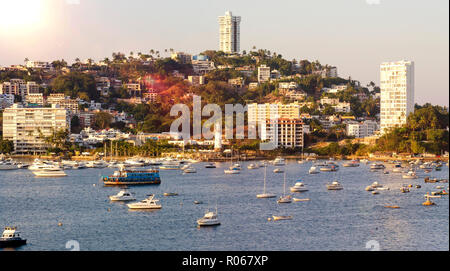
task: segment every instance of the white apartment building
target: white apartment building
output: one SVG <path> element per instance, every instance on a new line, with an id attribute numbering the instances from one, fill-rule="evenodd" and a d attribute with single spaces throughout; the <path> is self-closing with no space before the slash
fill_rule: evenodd
<path id="1" fill-rule="evenodd" d="M 12 107 L 6 108 L 3 114 L 3 138 L 12 141 L 15 149 L 15 153 L 44 153 L 49 146 L 40 135 L 46 137 L 51 136 L 54 131 L 65 130 L 70 129 L 70 120 L 66 109 L 60 108 L 56 105 L 54 105 L 50 108 L 31 108 L 23 107 L 18 104 L 14 104 Z"/>
<path id="2" fill-rule="evenodd" d="M 218 20 L 220 27 L 220 51 L 227 53 L 240 53 L 240 28 L 241 16 L 233 16 L 231 11 L 227 11 L 224 16 L 219 16 Z"/>
<path id="3" fill-rule="evenodd" d="M 357 122 L 353 121 L 348 123 L 346 127 L 346 134 L 349 136 L 353 136 L 356 138 L 362 138 L 371 136 L 375 134 L 375 133 L 378 129 L 378 123 L 375 121 L 369 120 L 367 120 L 363 122 Z"/>
<path id="4" fill-rule="evenodd" d="M 213 62 L 209 60 L 194 60 L 193 58 L 192 62 L 192 66 L 195 74 L 203 75 L 215 69 L 215 67 L 214 62 Z"/>
<path id="5" fill-rule="evenodd" d="M 332 106 L 335 110 L 337 112 L 343 113 L 347 113 L 351 112 L 351 107 L 350 103 L 346 102 L 339 102 L 339 103 L 333 106 Z"/>
<path id="6" fill-rule="evenodd" d="M 271 77 L 271 74 L 270 67 L 269 67 L 265 65 L 262 65 L 258 67 L 258 82 L 261 83 L 269 81 Z"/>
<path id="7" fill-rule="evenodd" d="M 76 114 L 78 114 L 79 109 L 79 105 L 77 100 L 71 98 L 63 93 L 51 93 L 47 98 L 46 103 L 51 105 L 56 104 L 61 108 L 67 109 L 69 114 L 71 115 Z"/>
<path id="8" fill-rule="evenodd" d="M 36 68 L 45 69 L 49 69 L 51 68 L 51 64 L 49 62 L 41 61 L 27 61 L 26 63 L 26 67 L 29 68 Z"/>
<path id="9" fill-rule="evenodd" d="M 406 124 L 407 116 L 414 111 L 414 61 L 404 61 L 382 63 L 380 67 L 380 87 L 381 91 L 380 104 L 380 118 L 381 132 L 384 133 L 388 128 L 399 126 Z"/>
<path id="10" fill-rule="evenodd" d="M 275 120 L 267 120 L 266 125 L 266 136 L 262 135 L 262 140 L 269 140 L 275 143 L 275 146 L 288 148 L 303 147 L 304 141 L 304 130 L 303 123 L 302 119 L 292 119 L 283 118 Z"/>
<path id="11" fill-rule="evenodd" d="M 251 103 L 253 104 L 248 104 L 248 122 L 264 123 L 272 117 L 278 118 L 291 119 L 296 119 L 300 117 L 300 105 L 296 103 L 286 104 L 277 103 L 271 104 L 267 103 L 263 104 Z"/>
<path id="12" fill-rule="evenodd" d="M 44 105 L 44 98 L 42 93 L 32 93 L 25 96 L 25 101 L 29 106 L 30 104 L 42 106 Z"/>

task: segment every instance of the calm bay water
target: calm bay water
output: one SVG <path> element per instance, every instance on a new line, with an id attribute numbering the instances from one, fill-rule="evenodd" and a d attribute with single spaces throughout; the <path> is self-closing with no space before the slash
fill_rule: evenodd
<path id="1" fill-rule="evenodd" d="M 217 169 L 206 169 L 203 163 L 194 164 L 198 172 L 193 174 L 184 174 L 180 171 L 161 171 L 162 184 L 158 186 L 129 186 L 139 201 L 153 192 L 163 206 L 159 211 L 130 211 L 125 204 L 109 202 L 108 196 L 121 190 L 117 187 L 104 187 L 99 176 L 113 173 L 113 168 L 97 169 L 65 170 L 69 177 L 59 178 L 37 178 L 28 170 L 0 171 L 0 227 L 16 224 L 28 243 L 16 250 L 66 250 L 66 241 L 78 240 L 81 250 L 273 250 L 366 250 L 366 241 L 375 240 L 380 244 L 380 250 L 449 250 L 449 201 L 448 196 L 433 200 L 438 205 L 429 207 L 421 206 L 426 192 L 437 191 L 436 186 L 443 185 L 447 190 L 448 184 L 424 183 L 423 178 L 412 180 L 402 179 L 400 173 L 383 174 L 379 172 L 371 172 L 368 165 L 352 168 L 340 167 L 339 172 L 324 172 L 314 175 L 307 174 L 311 163 L 299 164 L 295 161 L 289 161 L 286 167 L 287 177 L 286 191 L 300 178 L 308 188 L 308 192 L 293 195 L 298 198 L 310 198 L 310 202 L 294 202 L 290 204 L 277 204 L 275 199 L 257 199 L 256 194 L 262 193 L 264 169 L 247 170 L 248 163 L 242 163 L 243 168 L 240 175 L 226 175 L 222 172 L 229 164 L 220 162 Z M 196 222 L 208 208 L 214 210 L 217 203 L 221 225 L 213 228 L 198 228 Z M 283 174 L 271 172 L 275 167 L 269 166 L 267 172 L 267 190 L 280 196 L 283 192 Z M 375 181 L 392 188 L 375 196 L 363 189 Z M 325 184 L 337 178 L 345 188 L 340 191 L 327 191 Z M 449 178 L 449 169 L 444 165 L 442 171 L 429 173 L 430 177 Z M 399 189 L 404 184 L 422 184 L 422 189 L 412 188 L 410 193 L 401 193 Z M 292 215 L 294 219 L 285 221 L 267 221 L 273 215 Z M 178 192 L 179 197 L 163 197 L 163 192 Z M 400 209 L 383 208 L 386 205 L 399 205 Z M 202 205 L 193 204 L 194 200 L 204 201 Z"/>

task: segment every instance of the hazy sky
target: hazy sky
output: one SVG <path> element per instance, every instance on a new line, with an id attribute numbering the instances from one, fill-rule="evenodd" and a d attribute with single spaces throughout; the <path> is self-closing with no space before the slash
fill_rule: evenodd
<path id="1" fill-rule="evenodd" d="M 0 65 L 22 64 L 24 58 L 48 61 L 63 58 L 71 64 L 77 56 L 83 60 L 89 58 L 96 60 L 111 56 L 112 52 L 148 52 L 151 48 L 163 52 L 167 48 L 194 53 L 209 49 L 219 49 L 219 38 L 217 17 L 229 10 L 242 17 L 241 28 L 241 50 L 249 50 L 254 46 L 279 53 L 288 59 L 301 59 L 318 60 L 323 64 L 337 65 L 339 76 L 346 78 L 349 76 L 366 84 L 372 80 L 379 84 L 379 66 L 381 62 L 406 59 L 415 61 L 416 102 L 421 104 L 427 102 L 448 106 L 449 90 L 449 0 L 318 0 L 314 1 L 290 0 L 220 0 L 56 0 L 0 0 Z"/>

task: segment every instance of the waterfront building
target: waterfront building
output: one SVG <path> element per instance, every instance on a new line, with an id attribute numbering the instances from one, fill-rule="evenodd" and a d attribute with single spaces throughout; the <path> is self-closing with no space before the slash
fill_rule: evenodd
<path id="1" fill-rule="evenodd" d="M 241 16 L 233 16 L 231 11 L 227 11 L 224 16 L 219 16 L 220 34 L 220 51 L 227 53 L 240 53 L 240 28 Z"/>
<path id="2" fill-rule="evenodd" d="M 367 121 L 360 122 L 352 121 L 347 123 L 346 128 L 346 132 L 347 136 L 353 136 L 356 138 L 362 138 L 371 136 L 375 134 L 375 133 L 378 129 L 378 124 L 376 121 L 370 120 L 365 120 Z"/>
<path id="3" fill-rule="evenodd" d="M 414 111 L 414 62 L 403 60 L 404 61 L 382 63 L 380 67 L 380 87 L 381 91 L 380 100 L 380 116 L 381 132 L 384 133 L 388 129 L 394 127 L 398 127 L 406 124 L 407 116 Z"/>
<path id="4" fill-rule="evenodd" d="M 3 114 L 3 138 L 12 141 L 14 145 L 15 153 L 19 154 L 34 153 L 45 153 L 49 145 L 45 143 L 45 137 L 49 137 L 55 132 L 61 130 L 70 130 L 70 119 L 67 110 L 56 105 L 52 105 L 52 107 L 46 108 L 42 107 L 36 108 L 23 107 L 18 104 L 14 104 L 12 107 L 6 108 Z"/>
<path id="5" fill-rule="evenodd" d="M 298 118 L 294 119 L 290 118 L 282 118 L 275 120 L 266 120 L 266 136 L 263 133 L 262 140 L 269 140 L 275 144 L 278 148 L 282 147 L 287 148 L 303 147 L 304 137 L 304 130 L 303 123 L 302 119 Z"/>
<path id="6" fill-rule="evenodd" d="M 251 122 L 264 123 L 271 118 L 271 113 L 273 117 L 279 118 L 292 119 L 296 119 L 300 117 L 300 105 L 296 103 L 286 104 L 277 103 L 269 104 L 270 103 L 260 104 L 254 103 L 252 104 L 248 104 L 248 121 Z"/>

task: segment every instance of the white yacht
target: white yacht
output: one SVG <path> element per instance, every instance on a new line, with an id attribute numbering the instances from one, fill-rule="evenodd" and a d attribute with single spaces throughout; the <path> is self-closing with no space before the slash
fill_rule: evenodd
<path id="1" fill-rule="evenodd" d="M 110 196 L 109 197 L 111 201 L 132 201 L 137 199 L 129 192 L 125 190 L 121 190 L 118 194 Z"/>
<path id="2" fill-rule="evenodd" d="M 90 162 L 86 163 L 86 167 L 91 168 L 104 168 L 108 166 L 108 164 L 102 160 L 98 160 L 94 161 L 88 161 Z"/>
<path id="3" fill-rule="evenodd" d="M 35 176 L 40 177 L 64 177 L 68 175 L 59 167 L 57 166 L 48 166 L 48 167 L 40 169 L 34 170 L 32 171 Z"/>
<path id="4" fill-rule="evenodd" d="M 352 161 L 344 163 L 343 166 L 344 167 L 359 167 L 360 165 L 358 161 L 356 160 L 352 160 Z"/>
<path id="5" fill-rule="evenodd" d="M 197 220 L 197 224 L 200 226 L 213 226 L 220 225 L 220 222 L 218 218 L 217 212 L 207 211 L 205 215 L 201 218 Z"/>
<path id="6" fill-rule="evenodd" d="M 183 170 L 184 173 L 195 173 L 197 172 L 195 168 L 191 166 L 188 167 Z"/>
<path id="7" fill-rule="evenodd" d="M 334 165 L 325 165 L 327 166 L 320 167 L 320 171 L 327 172 L 333 172 L 338 170 L 338 168 Z"/>
<path id="8" fill-rule="evenodd" d="M 157 203 L 159 200 L 154 199 L 154 195 L 150 195 L 148 198 L 143 200 L 139 202 L 127 204 L 127 206 L 131 209 L 161 209 L 162 207 L 161 205 Z"/>
<path id="9" fill-rule="evenodd" d="M 143 167 L 145 165 L 145 161 L 144 161 L 139 158 L 129 158 L 124 161 L 124 164 L 126 164 L 131 167 Z"/>
<path id="10" fill-rule="evenodd" d="M 385 168 L 384 164 L 380 163 L 373 163 L 370 165 L 370 169 L 375 170 L 381 169 L 385 169 Z"/>
<path id="11" fill-rule="evenodd" d="M 272 171 L 275 173 L 283 173 L 284 171 L 284 170 L 280 168 L 277 168 Z"/>
<path id="12" fill-rule="evenodd" d="M 11 159 L 8 159 L 0 161 L 0 170 L 12 170 L 19 169 L 18 164 Z"/>
<path id="13" fill-rule="evenodd" d="M 312 166 L 309 170 L 309 174 L 316 174 L 320 172 L 317 168 L 318 167 Z"/>
<path id="14" fill-rule="evenodd" d="M 233 167 L 228 168 L 230 169 L 225 169 L 224 172 L 226 174 L 240 174 L 240 172 L 239 168 Z"/>
<path id="15" fill-rule="evenodd" d="M 267 167 L 264 167 L 264 185 L 263 192 L 262 194 L 258 194 L 257 197 L 258 198 L 273 198 L 277 196 L 275 194 L 267 193 L 266 190 L 266 181 L 267 171 Z"/>
<path id="16" fill-rule="evenodd" d="M 407 174 L 403 175 L 402 176 L 403 179 L 417 179 L 418 177 L 414 171 L 409 171 Z"/>
<path id="17" fill-rule="evenodd" d="M 276 166 L 284 166 L 285 164 L 285 159 L 281 157 L 277 157 L 273 162 L 273 165 Z"/>
<path id="18" fill-rule="evenodd" d="M 247 168 L 250 169 L 258 169 L 259 167 L 260 166 L 256 163 L 252 163 L 248 165 Z"/>
<path id="19" fill-rule="evenodd" d="M 301 182 L 296 182 L 296 184 L 294 186 L 290 187 L 290 191 L 293 192 L 303 192 L 308 191 L 308 190 L 305 185 Z"/>
<path id="20" fill-rule="evenodd" d="M 37 158 L 36 158 L 32 164 L 27 168 L 32 171 L 34 170 L 38 170 L 54 166 L 54 163 L 49 161 L 43 161 Z"/>
<path id="21" fill-rule="evenodd" d="M 343 188 L 343 187 L 338 181 L 334 181 L 330 184 L 326 184 L 327 189 L 330 190 L 342 190 Z"/>

